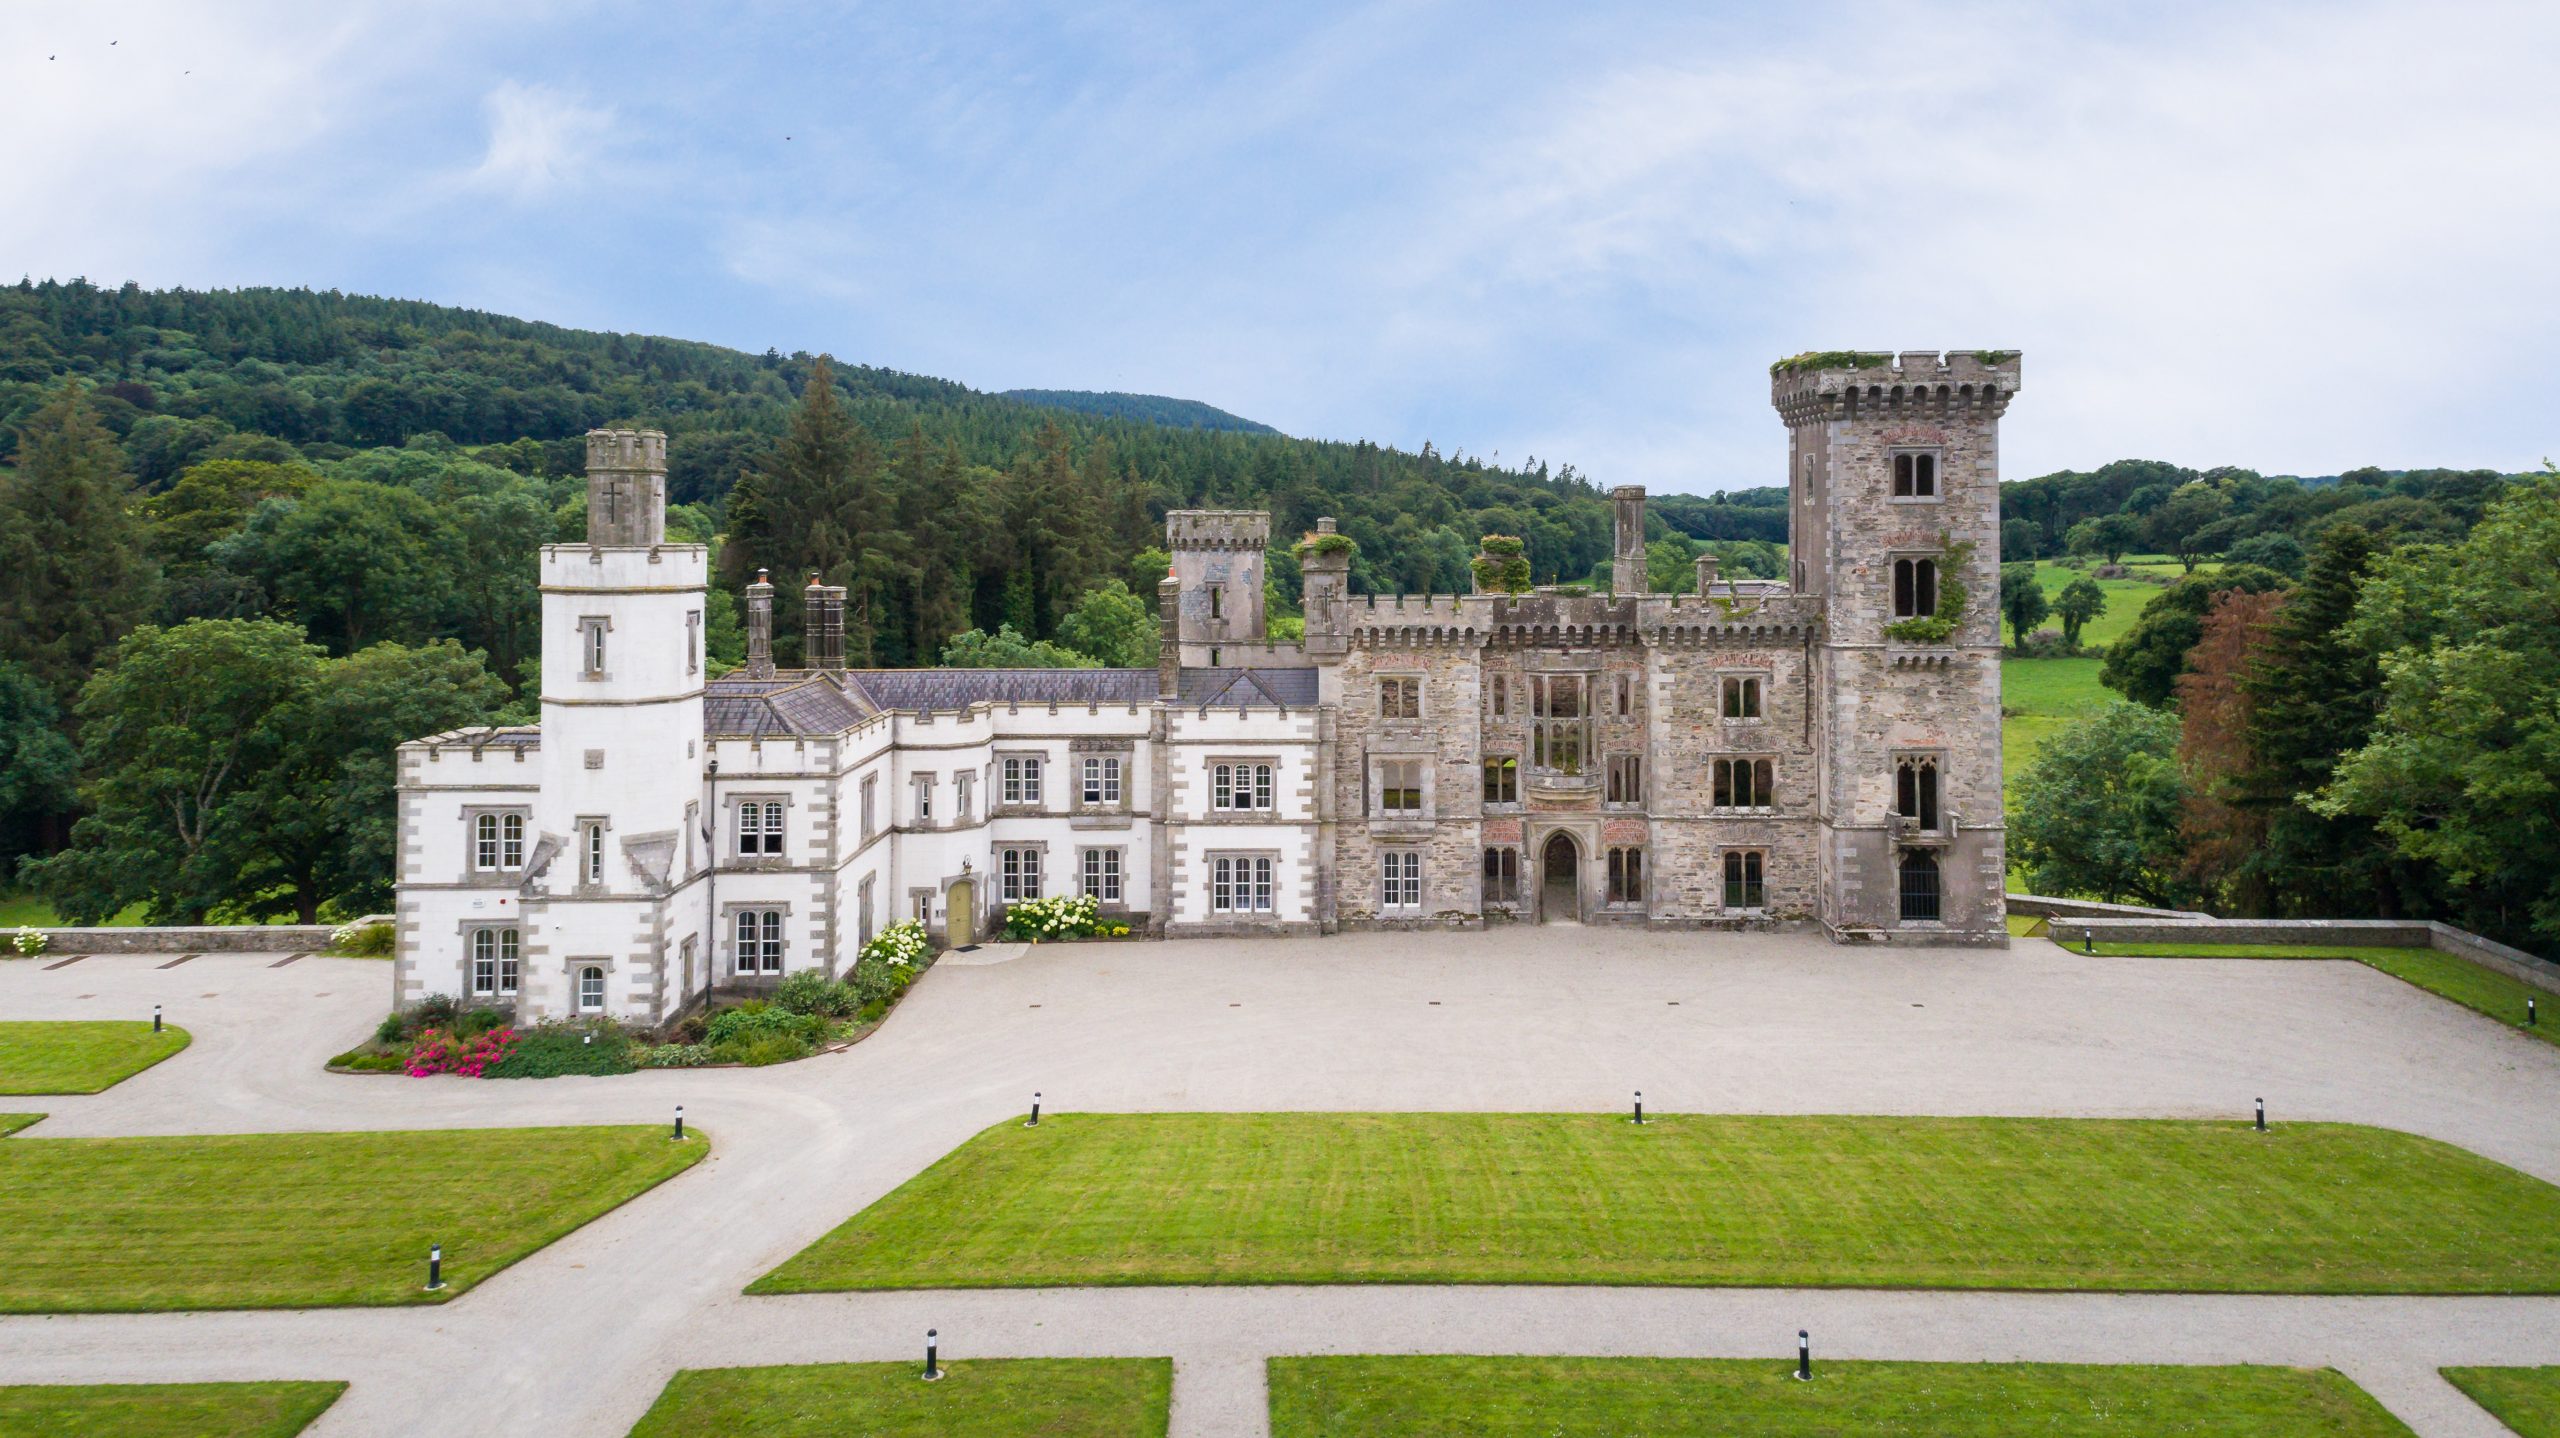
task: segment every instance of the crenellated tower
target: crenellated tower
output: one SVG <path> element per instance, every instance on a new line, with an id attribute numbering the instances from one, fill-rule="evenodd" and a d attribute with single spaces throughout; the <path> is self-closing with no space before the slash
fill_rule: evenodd
<path id="1" fill-rule="evenodd" d="M 1264 564 L 1270 536 L 1271 516 L 1265 511 L 1181 510 L 1168 513 L 1166 520 L 1173 575 L 1180 585 L 1179 636 L 1187 663 L 1210 664 L 1207 651 L 1231 646 L 1257 646 L 1265 643 Z"/>

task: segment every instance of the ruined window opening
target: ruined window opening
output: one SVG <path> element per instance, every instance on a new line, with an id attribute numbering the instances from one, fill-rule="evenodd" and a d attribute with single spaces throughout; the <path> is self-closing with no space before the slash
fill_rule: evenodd
<path id="1" fill-rule="evenodd" d="M 1774 807 L 1773 788 L 1773 761 L 1766 759 L 1715 759 L 1712 765 L 1712 804 L 1717 809 L 1765 809 Z"/>
<path id="2" fill-rule="evenodd" d="M 1726 676 L 1723 681 L 1723 717 L 1730 720 L 1755 720 L 1762 717 L 1762 680 L 1756 676 Z"/>
<path id="3" fill-rule="evenodd" d="M 1378 779 L 1378 813 L 1384 817 L 1420 817 L 1423 811 L 1422 762 L 1417 760 L 1380 761 L 1376 766 Z"/>
<path id="4" fill-rule="evenodd" d="M 1515 904 L 1519 902 L 1519 856 L 1517 848 L 1496 847 L 1484 849 L 1484 871 L 1483 898 L 1485 903 Z"/>
<path id="5" fill-rule="evenodd" d="M 1390 719 L 1419 719 L 1421 715 L 1421 680 L 1415 676 L 1391 676 L 1379 680 L 1380 717 Z"/>
<path id="6" fill-rule="evenodd" d="M 1937 455 L 1933 452 L 1912 452 L 1893 455 L 1893 498 L 1934 498 L 1937 493 Z"/>
<path id="7" fill-rule="evenodd" d="M 1617 755 L 1608 760 L 1604 803 L 1633 806 L 1643 800 L 1642 755 Z"/>
<path id="8" fill-rule="evenodd" d="M 1940 827 L 1940 783 L 1938 763 L 1934 756 L 1910 756 L 1899 759 L 1896 764 L 1896 813 L 1906 819 L 1914 821 L 1921 830 L 1934 832 Z"/>
<path id="9" fill-rule="evenodd" d="M 1518 758 L 1511 755 L 1487 755 L 1483 761 L 1483 799 L 1486 804 L 1515 804 L 1519 802 L 1518 779 Z"/>
<path id="10" fill-rule="evenodd" d="M 1938 606 L 1938 580 L 1937 561 L 1929 558 L 1904 558 L 1893 561 L 1894 612 L 1896 619 L 1933 616 Z"/>
<path id="11" fill-rule="evenodd" d="M 1614 904 L 1641 904 L 1643 897 L 1642 871 L 1643 865 L 1643 852 L 1640 848 L 1622 847 L 1607 850 L 1608 872 L 1607 901 Z"/>
<path id="12" fill-rule="evenodd" d="M 1531 675 L 1533 730 L 1533 768 L 1563 775 L 1583 774 L 1590 748 L 1591 684 L 1585 675 Z"/>
<path id="13" fill-rule="evenodd" d="M 1724 907 L 1728 909 L 1759 909 L 1765 907 L 1765 856 L 1761 850 L 1730 850 L 1724 854 Z"/>

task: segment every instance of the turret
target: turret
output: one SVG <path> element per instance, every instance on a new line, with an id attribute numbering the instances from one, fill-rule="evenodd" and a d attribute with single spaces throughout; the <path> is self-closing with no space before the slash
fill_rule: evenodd
<path id="1" fill-rule="evenodd" d="M 1296 551 L 1301 573 L 1306 655 L 1319 661 L 1339 659 L 1347 650 L 1347 581 L 1354 545 L 1348 536 L 1340 535 L 1333 517 L 1318 518 L 1315 531 L 1300 542 Z"/>
<path id="2" fill-rule="evenodd" d="M 587 434 L 587 542 L 594 547 L 647 548 L 664 542 L 666 435 L 657 430 L 599 429 Z"/>
<path id="3" fill-rule="evenodd" d="M 1167 539 L 1172 558 L 1172 573 L 1182 589 L 1180 637 L 1184 643 L 1215 645 L 1260 644 L 1265 641 L 1264 592 L 1264 558 L 1270 535 L 1270 515 L 1263 511 L 1183 510 L 1167 514 Z"/>
<path id="4" fill-rule="evenodd" d="M 1645 532 L 1645 491 L 1641 486 L 1623 485 L 1611 491 L 1615 519 L 1611 590 L 1618 596 L 1643 595 L 1648 589 L 1648 559 Z"/>

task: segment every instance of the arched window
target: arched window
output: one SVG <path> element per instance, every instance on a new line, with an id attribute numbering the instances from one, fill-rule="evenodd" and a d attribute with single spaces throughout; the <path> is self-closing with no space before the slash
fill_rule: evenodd
<path id="1" fill-rule="evenodd" d="M 1905 921 L 1937 921 L 1941 917 L 1939 865 L 1934 854 L 1924 850 L 1911 850 L 1904 854 L 1899 865 L 1900 918 Z"/>
<path id="2" fill-rule="evenodd" d="M 578 972 L 576 1002 L 580 1013 L 601 1013 L 605 1006 L 605 976 L 602 967 L 590 965 L 581 967 Z"/>
<path id="3" fill-rule="evenodd" d="M 1914 822 L 1920 830 L 1933 832 L 1938 829 L 1940 816 L 1938 763 L 1934 756 L 1906 756 L 1896 760 L 1896 814 Z"/>
<path id="4" fill-rule="evenodd" d="M 1933 614 L 1937 608 L 1938 590 L 1936 560 L 1927 558 L 1896 559 L 1893 564 L 1894 612 L 1896 618 L 1924 617 Z"/>

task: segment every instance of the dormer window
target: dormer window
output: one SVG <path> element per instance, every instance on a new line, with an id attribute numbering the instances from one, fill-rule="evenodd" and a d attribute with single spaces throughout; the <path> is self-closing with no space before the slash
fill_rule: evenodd
<path id="1" fill-rule="evenodd" d="M 1938 454 L 1934 451 L 1899 452 L 1892 456 L 1893 476 L 1892 497 L 1897 498 L 1925 499 L 1938 497 Z"/>

